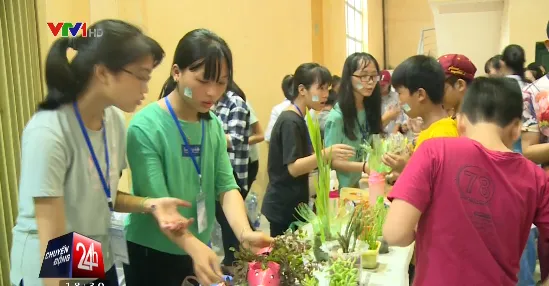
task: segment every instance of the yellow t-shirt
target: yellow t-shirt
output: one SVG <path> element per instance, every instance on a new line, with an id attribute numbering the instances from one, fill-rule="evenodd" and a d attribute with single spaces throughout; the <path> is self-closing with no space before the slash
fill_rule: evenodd
<path id="1" fill-rule="evenodd" d="M 438 137 L 458 137 L 458 134 L 456 121 L 451 118 L 443 118 L 433 123 L 425 130 L 421 131 L 416 140 L 416 145 L 415 143 L 414 152 L 425 140 Z"/>

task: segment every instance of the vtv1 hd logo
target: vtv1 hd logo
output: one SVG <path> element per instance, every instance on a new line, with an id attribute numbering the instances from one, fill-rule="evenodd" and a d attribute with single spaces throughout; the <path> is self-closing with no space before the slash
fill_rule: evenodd
<path id="1" fill-rule="evenodd" d="M 68 22 L 58 22 L 56 23 L 52 22 L 48 22 L 47 24 L 53 36 L 57 37 L 61 31 L 61 37 L 76 37 L 80 30 L 82 31 L 81 36 L 84 37 L 100 37 L 103 35 L 103 31 L 100 29 L 87 29 L 87 23 L 83 22 L 70 23 Z"/>
<path id="2" fill-rule="evenodd" d="M 41 270 L 39 276 L 41 278 L 84 278 L 101 279 L 105 278 L 104 266 L 102 248 L 99 242 L 74 232 L 72 232 L 51 240 L 48 243 Z"/>

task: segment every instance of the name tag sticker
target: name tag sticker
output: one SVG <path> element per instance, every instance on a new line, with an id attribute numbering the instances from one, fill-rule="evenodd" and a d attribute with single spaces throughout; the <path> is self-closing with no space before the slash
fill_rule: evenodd
<path id="1" fill-rule="evenodd" d="M 205 196 L 204 194 L 201 190 L 197 197 L 196 196 L 197 210 L 198 231 L 200 233 L 207 229 L 208 220 L 206 207 Z"/>
<path id="2" fill-rule="evenodd" d="M 190 149 L 192 153 L 192 156 L 197 157 L 199 157 L 201 152 L 201 146 L 199 145 L 190 145 L 190 148 L 186 148 L 184 144 L 182 144 L 182 156 L 185 157 L 191 157 L 191 153 L 190 155 L 189 150 Z"/>

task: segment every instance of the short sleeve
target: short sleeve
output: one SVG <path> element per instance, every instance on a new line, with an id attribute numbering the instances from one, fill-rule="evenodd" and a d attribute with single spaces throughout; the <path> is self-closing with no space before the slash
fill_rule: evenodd
<path id="1" fill-rule="evenodd" d="M 232 145 L 233 147 L 241 145 L 247 143 L 248 131 L 249 112 L 246 106 L 237 106 L 230 109 L 227 119 L 227 131 L 231 138 Z"/>
<path id="2" fill-rule="evenodd" d="M 162 197 L 168 197 L 169 193 L 167 188 L 160 155 L 155 146 L 156 146 L 147 133 L 140 127 L 136 125 L 131 125 L 128 129 L 127 144 L 127 156 L 129 165 L 131 170 L 132 184 L 132 191 L 134 195 L 157 198 Z"/>
<path id="3" fill-rule="evenodd" d="M 549 190 L 548 186 L 549 182 L 547 176 L 544 176 L 544 183 L 540 187 L 537 203 L 535 215 L 533 224 L 534 223 L 538 228 L 545 236 L 549 235 Z"/>
<path id="4" fill-rule="evenodd" d="M 300 134 L 300 130 L 298 124 L 292 121 L 284 121 L 280 127 L 279 131 L 283 131 L 280 132 L 282 145 L 282 163 L 286 166 L 294 162 L 298 159 L 303 157 L 306 152 L 302 149 L 305 144 L 303 141 L 303 134 Z"/>
<path id="5" fill-rule="evenodd" d="M 345 136 L 343 130 L 343 124 L 342 120 L 338 120 L 334 118 L 329 114 L 325 124 L 324 133 L 325 147 L 329 147 L 336 144 L 342 143 L 342 139 L 346 137 Z"/>
<path id="6" fill-rule="evenodd" d="M 538 121 L 536 117 L 534 105 L 533 103 L 534 97 L 533 93 L 529 90 L 523 90 L 523 102 L 522 125 L 522 132 L 539 132 L 539 126 Z"/>
<path id="7" fill-rule="evenodd" d="M 253 109 L 252 105 L 248 102 L 247 101 L 247 105 L 250 112 L 250 125 L 252 125 L 258 122 L 258 119 L 254 109 Z"/>
<path id="8" fill-rule="evenodd" d="M 423 213 L 430 204 L 433 190 L 432 181 L 434 168 L 433 167 L 437 160 L 434 152 L 430 151 L 434 149 L 432 146 L 439 140 L 434 141 L 430 140 L 422 144 L 413 154 L 410 160 L 389 194 L 388 200 L 399 199 L 407 202 L 415 207 Z"/>
<path id="9" fill-rule="evenodd" d="M 217 130 L 210 134 L 217 134 L 218 142 L 215 146 L 217 146 L 216 154 L 217 162 L 215 165 L 215 185 L 216 197 L 225 192 L 239 188 L 233 175 L 233 169 L 230 162 L 229 156 L 227 152 L 227 144 L 226 140 L 224 136 L 224 131 L 221 124 L 219 120 L 213 125 Z"/>
<path id="10" fill-rule="evenodd" d="M 265 139 L 267 142 L 271 142 L 270 141 L 272 130 L 277 120 L 279 115 L 280 115 L 280 111 L 278 110 L 276 106 L 272 109 L 269 122 L 267 127 L 265 131 Z"/>
<path id="11" fill-rule="evenodd" d="M 113 116 L 115 121 L 116 119 L 116 124 L 117 128 L 115 129 L 118 133 L 118 137 L 119 139 L 118 144 L 121 148 L 121 152 L 120 152 L 118 157 L 119 163 L 119 170 L 122 175 L 122 171 L 128 168 L 128 165 L 126 156 L 127 136 L 126 121 L 125 116 L 123 111 L 113 106 Z"/>
<path id="12" fill-rule="evenodd" d="M 46 127 L 36 127 L 31 129 L 27 129 L 23 132 L 22 141 L 21 173 L 19 190 L 22 194 L 33 197 L 60 197 L 64 195 L 65 176 L 69 165 L 69 159 L 65 149 L 65 140 L 53 130 Z"/>

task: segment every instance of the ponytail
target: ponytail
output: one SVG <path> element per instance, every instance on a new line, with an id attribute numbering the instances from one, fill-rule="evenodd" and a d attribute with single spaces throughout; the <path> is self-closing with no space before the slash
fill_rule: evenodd
<path id="1" fill-rule="evenodd" d="M 512 70 L 514 75 L 519 76 L 523 82 L 530 83 L 530 81 L 525 76 L 526 69 L 525 66 L 525 51 L 520 45 L 512 44 L 507 46 L 504 50 L 502 54 L 502 60 L 508 68 Z"/>
<path id="2" fill-rule="evenodd" d="M 159 99 L 161 99 L 165 97 L 175 90 L 177 86 L 177 82 L 174 80 L 172 76 L 169 76 L 168 78 L 163 85 L 161 91 L 159 95 Z"/>
<path id="3" fill-rule="evenodd" d="M 67 103 L 75 101 L 78 91 L 79 93 L 76 80 L 67 56 L 67 49 L 71 46 L 76 47 L 76 39 L 73 39 L 64 37 L 56 40 L 50 49 L 45 62 L 45 76 L 48 92 L 45 98 L 38 106 L 38 110 L 54 110 Z"/>
<path id="4" fill-rule="evenodd" d="M 283 78 L 282 85 L 281 85 L 285 98 L 291 101 L 292 101 L 294 97 L 293 94 L 294 94 L 293 89 L 294 89 L 294 85 L 293 80 L 294 82 L 294 76 L 292 75 L 287 75 Z"/>

